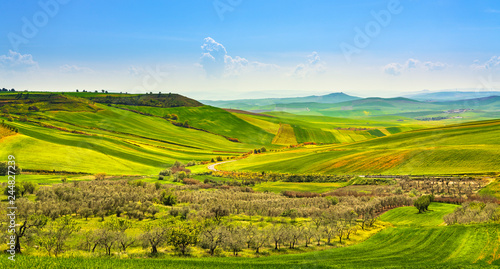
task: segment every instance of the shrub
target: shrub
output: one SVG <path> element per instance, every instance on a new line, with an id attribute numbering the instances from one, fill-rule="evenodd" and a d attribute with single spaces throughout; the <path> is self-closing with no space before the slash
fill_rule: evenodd
<path id="1" fill-rule="evenodd" d="M 0 175 L 3 176 L 4 176 L 8 174 L 8 163 L 6 162 L 0 162 Z"/>
<path id="2" fill-rule="evenodd" d="M 181 171 L 179 172 L 174 174 L 174 179 L 178 180 L 176 181 L 181 181 L 186 178 L 187 178 L 187 173 L 185 171 Z"/>
<path id="3" fill-rule="evenodd" d="M 95 180 L 100 181 L 104 180 L 106 176 L 106 173 L 99 173 L 94 175 L 95 179 Z"/>
<path id="4" fill-rule="evenodd" d="M 160 171 L 159 175 L 162 176 L 171 176 L 172 172 L 170 169 L 166 169 L 161 171 Z"/>
<path id="5" fill-rule="evenodd" d="M 177 198 L 176 196 L 172 194 L 164 193 L 164 194 L 162 198 L 162 204 L 168 206 L 172 206 L 176 204 L 177 202 Z"/>

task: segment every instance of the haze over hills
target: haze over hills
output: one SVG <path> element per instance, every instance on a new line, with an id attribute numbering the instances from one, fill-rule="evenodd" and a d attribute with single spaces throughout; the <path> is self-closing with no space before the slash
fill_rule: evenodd
<path id="1" fill-rule="evenodd" d="M 496 96 L 500 96 L 500 91 L 440 91 L 438 92 L 428 92 L 420 93 L 405 95 L 405 97 L 421 101 L 455 101 L 469 99 L 474 99 L 486 97 Z"/>
<path id="2" fill-rule="evenodd" d="M 305 103 L 309 102 L 330 104 L 343 102 L 348 101 L 362 99 L 359 97 L 353 96 L 340 92 L 319 96 L 314 95 L 303 97 L 277 98 L 251 99 L 239 99 L 235 100 L 221 101 L 201 100 L 199 101 L 205 104 L 225 108 L 239 109 L 244 110 L 253 110 L 254 107 L 272 107 L 273 105 L 286 104 L 301 103 Z"/>

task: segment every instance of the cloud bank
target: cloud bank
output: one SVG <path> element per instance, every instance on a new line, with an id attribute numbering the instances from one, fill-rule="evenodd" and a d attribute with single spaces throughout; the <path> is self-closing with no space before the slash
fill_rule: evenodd
<path id="1" fill-rule="evenodd" d="M 395 76 L 398 76 L 405 72 L 413 70 L 435 71 L 442 70 L 446 69 L 449 65 L 444 63 L 438 62 L 434 62 L 426 61 L 428 62 L 423 62 L 419 60 L 410 58 L 404 63 L 390 63 L 384 66 L 383 69 L 384 73 Z"/>

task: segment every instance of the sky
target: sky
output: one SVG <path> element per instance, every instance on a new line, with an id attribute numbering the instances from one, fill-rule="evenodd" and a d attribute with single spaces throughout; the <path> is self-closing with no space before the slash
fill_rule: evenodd
<path id="1" fill-rule="evenodd" d="M 414 92 L 464 89 L 473 90 L 499 90 L 500 83 L 500 2 L 492 0 L 406 0 L 337 1 L 331 0 L 145 0 L 141 1 L 121 0 L 36 0 L 25 1 L 3 0 L 0 4 L 0 87 L 39 91 L 107 90 L 114 92 L 142 93 L 147 92 L 174 92 L 198 99 L 223 100 L 241 98 L 284 97 L 313 95 L 341 92 L 363 97 L 377 96 L 386 97 L 400 96 Z"/>

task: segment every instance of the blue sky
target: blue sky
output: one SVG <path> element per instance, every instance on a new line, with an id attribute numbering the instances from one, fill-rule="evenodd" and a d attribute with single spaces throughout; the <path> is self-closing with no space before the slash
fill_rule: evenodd
<path id="1" fill-rule="evenodd" d="M 341 91 L 362 96 L 393 96 L 424 90 L 500 88 L 500 1 L 455 1 L 451 0 L 429 1 L 347 1 L 249 0 L 147 1 L 41 0 L 37 1 L 4 1 L 0 2 L 0 60 L 0 87 L 35 90 L 56 90 L 73 91 L 77 89 L 138 92 L 155 91 L 171 91 L 202 99 L 224 99 L 250 97 L 307 95 Z"/>

